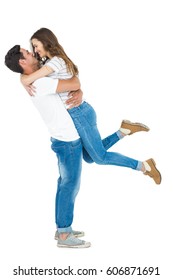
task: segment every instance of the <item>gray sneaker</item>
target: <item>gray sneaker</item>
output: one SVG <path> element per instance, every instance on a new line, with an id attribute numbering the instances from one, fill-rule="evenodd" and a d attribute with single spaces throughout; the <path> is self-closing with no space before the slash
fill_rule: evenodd
<path id="1" fill-rule="evenodd" d="M 91 246 L 91 243 L 77 238 L 76 238 L 71 232 L 65 240 L 63 240 L 58 238 L 57 246 L 59 247 L 68 248 L 87 248 Z"/>
<path id="2" fill-rule="evenodd" d="M 81 237 L 82 237 L 86 234 L 82 231 L 78 231 L 72 230 L 72 235 L 73 233 L 74 237 L 78 238 Z M 55 232 L 55 238 L 54 236 L 55 240 L 58 240 L 58 231 Z"/>

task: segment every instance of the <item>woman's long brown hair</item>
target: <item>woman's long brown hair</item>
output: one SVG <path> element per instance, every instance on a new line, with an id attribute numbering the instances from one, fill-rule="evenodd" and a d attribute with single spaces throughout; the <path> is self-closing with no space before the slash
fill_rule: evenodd
<path id="1" fill-rule="evenodd" d="M 30 40 L 35 39 L 36 39 L 42 43 L 45 50 L 46 51 L 47 51 L 50 53 L 51 57 L 56 56 L 61 58 L 65 61 L 67 68 L 67 69 L 70 73 L 74 75 L 78 75 L 78 69 L 77 67 L 66 54 L 63 48 L 59 43 L 57 38 L 52 31 L 46 28 L 42 28 L 38 30 L 32 35 Z M 31 43 L 31 44 L 33 48 L 32 42 Z"/>

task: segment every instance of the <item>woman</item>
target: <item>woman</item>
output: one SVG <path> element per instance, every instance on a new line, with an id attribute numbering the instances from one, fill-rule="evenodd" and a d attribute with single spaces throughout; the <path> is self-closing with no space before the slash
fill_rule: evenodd
<path id="1" fill-rule="evenodd" d="M 132 158 L 127 157 L 121 154 L 113 152 L 106 152 L 111 147 L 103 140 L 102 142 L 96 123 L 96 114 L 92 106 L 85 101 L 80 106 L 70 109 L 66 107 L 73 121 L 82 141 L 83 147 L 87 151 L 91 158 L 90 162 L 94 162 L 103 165 L 114 165 L 131 168 L 135 170 L 142 171 L 145 175 L 149 175 L 155 181 L 156 185 L 161 183 L 161 175 L 156 166 L 155 162 L 152 158 L 142 162 Z M 66 54 L 53 32 L 46 28 L 41 28 L 32 35 L 31 39 L 31 43 L 35 54 L 43 65 L 39 70 L 27 76 L 23 75 L 21 79 L 22 83 L 26 86 L 32 84 L 37 79 L 45 76 L 49 76 L 53 78 L 64 79 L 68 79 L 75 75 L 78 75 L 78 69 L 77 67 Z M 132 134 L 139 131 L 149 131 L 148 127 L 139 123 L 133 123 L 124 120 L 121 125 L 120 129 L 112 135 L 114 143 L 123 138 L 124 136 Z M 64 105 L 68 97 L 68 92 L 60 93 L 60 96 Z"/>

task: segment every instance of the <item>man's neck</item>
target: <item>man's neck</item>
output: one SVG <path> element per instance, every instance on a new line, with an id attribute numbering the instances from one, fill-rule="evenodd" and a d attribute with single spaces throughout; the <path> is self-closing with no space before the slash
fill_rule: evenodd
<path id="1" fill-rule="evenodd" d="M 28 67 L 24 69 L 24 74 L 27 75 L 31 74 L 39 69 L 39 65 L 38 64 L 34 64 L 36 65 L 28 66 Z"/>

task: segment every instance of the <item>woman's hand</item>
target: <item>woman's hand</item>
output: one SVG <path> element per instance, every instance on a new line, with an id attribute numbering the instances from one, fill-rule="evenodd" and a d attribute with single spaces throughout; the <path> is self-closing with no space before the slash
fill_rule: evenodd
<path id="1" fill-rule="evenodd" d="M 20 80 L 25 89 L 29 94 L 30 96 L 34 96 L 36 91 L 35 92 L 35 88 L 32 84 L 28 85 L 25 83 L 25 82 L 27 75 L 21 74 L 20 76 Z"/>
<path id="2" fill-rule="evenodd" d="M 34 89 L 36 89 L 32 84 L 28 86 L 23 85 L 26 90 L 29 94 L 31 96 L 35 96 L 35 94 L 36 90 Z"/>

